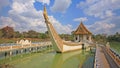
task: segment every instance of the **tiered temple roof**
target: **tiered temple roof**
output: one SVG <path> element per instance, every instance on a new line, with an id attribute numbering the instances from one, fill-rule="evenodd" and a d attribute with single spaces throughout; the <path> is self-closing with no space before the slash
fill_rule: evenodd
<path id="1" fill-rule="evenodd" d="M 85 25 L 81 22 L 79 26 L 74 32 L 73 34 L 83 34 L 81 35 L 86 34 L 93 34 L 84 26 Z"/>

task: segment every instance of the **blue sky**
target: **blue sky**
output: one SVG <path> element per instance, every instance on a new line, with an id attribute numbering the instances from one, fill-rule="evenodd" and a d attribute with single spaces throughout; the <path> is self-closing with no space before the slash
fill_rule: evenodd
<path id="1" fill-rule="evenodd" d="M 43 32 L 47 31 L 46 27 L 42 13 L 43 13 L 43 6 L 46 5 L 49 17 L 50 20 L 53 25 L 58 33 L 69 33 L 69 34 L 76 29 L 79 25 L 81 21 L 82 21 L 87 28 L 94 34 L 103 34 L 101 33 L 109 34 L 113 34 L 117 32 L 120 32 L 120 0 L 0 0 L 0 28 L 7 26 L 11 26 L 12 27 L 17 31 L 23 31 L 34 30 L 38 32 Z"/>

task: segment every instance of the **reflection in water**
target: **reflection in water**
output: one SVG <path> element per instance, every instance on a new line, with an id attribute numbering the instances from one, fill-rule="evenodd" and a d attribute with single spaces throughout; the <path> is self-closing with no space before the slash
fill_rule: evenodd
<path id="1" fill-rule="evenodd" d="M 80 50 L 78 51 L 69 52 L 61 54 L 56 54 L 54 58 L 53 63 L 51 68 L 78 68 L 80 64 L 81 66 L 83 63 L 81 62 L 84 62 L 86 57 L 86 55 L 88 54 L 83 51 Z"/>
<path id="2" fill-rule="evenodd" d="M 27 57 L 23 55 L 22 57 L 19 57 L 19 59 L 14 60 L 9 63 L 9 64 L 14 65 L 15 68 L 80 68 L 83 66 L 81 65 L 85 65 L 86 62 L 85 62 L 88 57 L 90 54 L 90 52 L 88 52 L 80 50 L 71 52 L 64 53 L 60 54 L 62 53 L 57 53 L 53 51 L 47 50 L 46 51 L 39 53 L 31 54 L 30 53 Z"/>
<path id="3" fill-rule="evenodd" d="M 13 65 L 6 64 L 2 64 L 1 66 L 0 64 L 0 68 L 14 68 Z"/>

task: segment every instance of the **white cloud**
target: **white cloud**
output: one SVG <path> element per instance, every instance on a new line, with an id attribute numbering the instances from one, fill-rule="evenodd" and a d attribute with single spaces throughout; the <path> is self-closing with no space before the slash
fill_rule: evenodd
<path id="1" fill-rule="evenodd" d="M 90 28 L 88 29 L 91 29 L 93 33 L 107 33 L 107 34 L 112 32 L 110 30 L 115 27 L 115 24 L 102 22 L 103 21 L 99 21 L 97 22 L 96 22 L 88 27 Z"/>
<path id="2" fill-rule="evenodd" d="M 0 10 L 4 7 L 9 6 L 7 5 L 11 5 L 10 4 L 9 0 L 0 0 Z"/>
<path id="3" fill-rule="evenodd" d="M 49 5 L 50 4 L 50 0 L 37 0 L 35 1 L 42 2 L 43 6 L 45 4 Z"/>
<path id="4" fill-rule="evenodd" d="M 88 5 L 91 5 L 97 2 L 99 0 L 87 0 L 85 1 L 81 1 L 78 5 L 77 3 L 77 7 L 81 8 L 88 7 Z"/>
<path id="5" fill-rule="evenodd" d="M 73 27 L 69 24 L 65 25 L 63 25 L 52 16 L 49 16 L 51 22 L 55 28 L 58 32 L 59 33 L 69 33 L 70 35 L 71 31 L 73 31 L 72 28 Z"/>
<path id="6" fill-rule="evenodd" d="M 66 9 L 69 7 L 72 2 L 71 0 L 55 0 L 54 4 L 51 8 L 50 7 L 51 11 L 56 12 L 60 12 L 65 13 Z"/>
<path id="7" fill-rule="evenodd" d="M 1 17 L 0 19 L 0 23 L 1 21 L 0 26 L 1 28 L 5 26 L 10 26 L 14 27 L 15 30 L 22 31 L 34 30 L 40 32 L 44 32 L 48 29 L 47 28 L 44 21 L 43 15 L 43 11 L 41 10 L 37 11 L 34 7 L 33 2 L 34 4 L 35 0 L 27 0 L 27 2 L 26 2 L 23 0 L 13 0 L 13 2 L 11 6 L 11 10 L 9 10 L 9 17 Z M 52 16 L 49 16 L 50 19 L 52 24 L 53 24 L 56 30 L 60 33 L 70 33 L 72 29 L 72 28 L 69 24 L 67 25 L 63 25 Z"/>
<path id="8" fill-rule="evenodd" d="M 82 17 L 78 18 L 76 18 L 72 21 L 82 22 L 80 21 L 84 22 L 88 20 L 87 17 Z"/>
<path id="9" fill-rule="evenodd" d="M 114 14 L 113 11 L 119 9 L 120 7 L 120 0 L 87 0 L 83 2 L 79 2 L 81 3 L 77 4 L 77 7 L 81 7 L 79 8 L 83 9 L 84 12 L 88 15 L 101 18 L 110 17 L 108 16 L 112 17 L 110 16 Z M 110 11 L 109 14 L 107 11 Z M 107 12 L 108 14 L 105 13 Z"/>
<path id="10" fill-rule="evenodd" d="M 88 25 L 89 29 L 94 33 L 98 33 L 96 34 L 101 33 L 112 34 L 118 32 L 120 32 L 120 26 L 119 28 L 120 22 L 119 23 L 120 19 L 120 16 L 116 13 L 115 12 L 116 10 L 120 10 L 120 0 L 88 0 L 84 1 L 80 1 L 80 3 L 76 5 L 77 7 L 83 10 L 83 11 L 86 15 L 95 17 L 99 19 L 99 21 L 94 20 L 96 21 L 94 24 Z"/>
<path id="11" fill-rule="evenodd" d="M 112 17 L 114 14 L 111 12 L 113 11 L 107 10 L 105 13 L 107 17 Z"/>
<path id="12" fill-rule="evenodd" d="M 5 17 L 1 16 L 0 19 L 0 27 L 10 26 L 13 27 L 17 27 L 15 26 L 16 24 L 11 18 L 7 17 Z"/>
<path id="13" fill-rule="evenodd" d="M 113 34 L 117 32 L 120 32 L 120 26 L 119 28 L 120 22 L 120 16 L 116 16 L 114 17 L 109 18 L 99 21 L 98 21 L 91 25 L 88 25 L 88 27 L 92 32 L 96 34 L 100 33 Z"/>

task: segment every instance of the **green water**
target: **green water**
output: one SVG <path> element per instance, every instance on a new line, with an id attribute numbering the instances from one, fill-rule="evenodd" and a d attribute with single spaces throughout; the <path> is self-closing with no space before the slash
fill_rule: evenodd
<path id="1" fill-rule="evenodd" d="M 88 60 L 90 57 L 93 57 L 90 52 L 80 50 L 71 52 L 63 53 L 64 54 L 58 53 L 57 53 L 53 50 L 44 50 L 46 51 L 35 53 L 31 53 L 20 55 L 15 56 L 10 58 L 5 58 L 7 59 L 2 60 L 1 64 L 3 64 L 4 61 L 4 64 L 8 64 L 14 68 L 80 68 L 84 66 L 82 65 L 86 65 L 91 63 L 93 64 L 93 62 Z M 92 68 L 92 66 L 92 65 L 91 65 L 87 66 L 90 68 Z M 89 66 L 91 66 L 91 67 L 89 67 Z"/>

